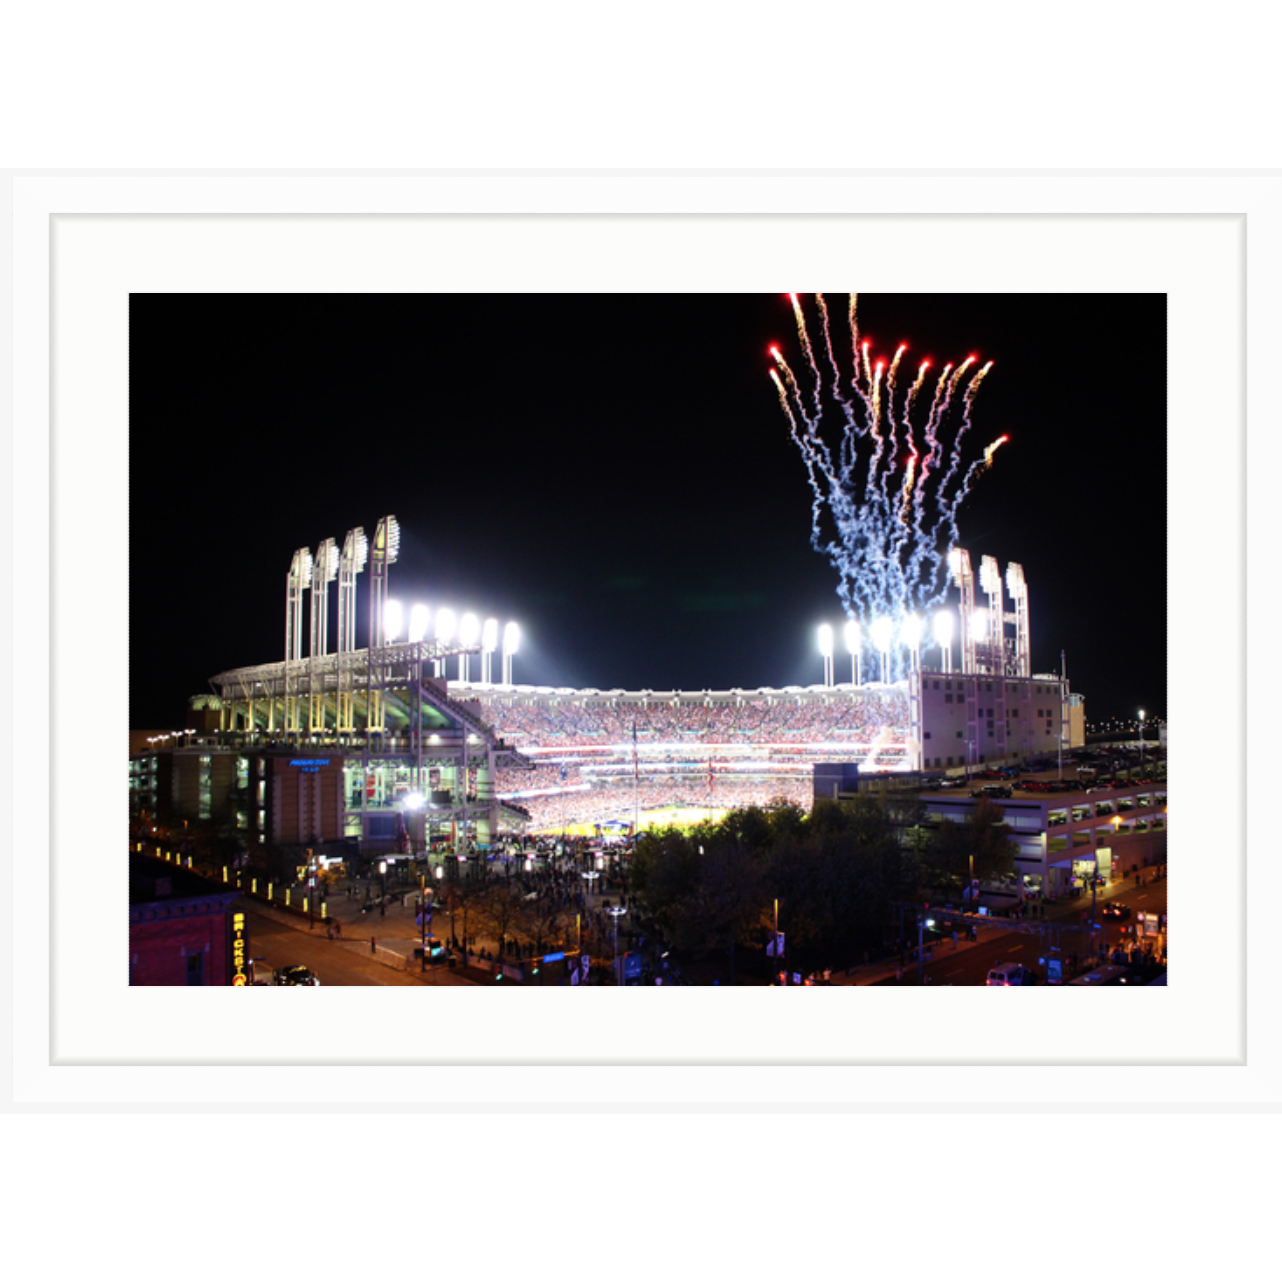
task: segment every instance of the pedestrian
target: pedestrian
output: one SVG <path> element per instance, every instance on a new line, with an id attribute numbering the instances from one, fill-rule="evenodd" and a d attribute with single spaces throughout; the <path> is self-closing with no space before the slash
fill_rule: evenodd
<path id="1" fill-rule="evenodd" d="M 327 930 L 327 934 L 330 941 L 333 941 L 334 937 L 334 931 L 332 923 Z"/>
<path id="2" fill-rule="evenodd" d="M 371 936 L 371 952 L 372 954 L 376 953 L 376 941 L 374 936 Z"/>

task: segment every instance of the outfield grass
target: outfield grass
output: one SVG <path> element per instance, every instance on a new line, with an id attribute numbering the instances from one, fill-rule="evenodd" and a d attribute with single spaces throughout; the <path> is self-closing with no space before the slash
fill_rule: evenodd
<path id="1" fill-rule="evenodd" d="M 681 807 L 674 806 L 640 812 L 638 823 L 641 830 L 674 826 L 682 828 L 689 828 L 709 820 L 719 822 L 729 811 L 723 808 Z M 564 831 L 567 836 L 592 837 L 596 835 L 595 828 L 589 824 L 570 824 L 565 826 Z M 562 830 L 560 826 L 551 826 L 538 831 L 533 835 L 550 836 L 559 835 Z"/>

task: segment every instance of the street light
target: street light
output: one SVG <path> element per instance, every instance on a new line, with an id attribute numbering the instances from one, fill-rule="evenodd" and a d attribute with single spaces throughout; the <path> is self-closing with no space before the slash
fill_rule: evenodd
<path id="1" fill-rule="evenodd" d="M 1145 711 L 1142 707 L 1139 711 L 1140 737 L 1141 757 L 1141 769 L 1143 769 L 1144 755 L 1144 731 Z"/>
<path id="2" fill-rule="evenodd" d="M 618 919 L 628 911 L 626 907 L 617 906 L 605 909 L 614 919 L 614 957 L 618 986 L 623 986 L 622 970 L 619 966 L 618 941 Z"/>
<path id="3" fill-rule="evenodd" d="M 832 687 L 834 683 L 833 670 L 833 629 L 829 623 L 821 623 L 818 628 L 818 647 L 824 662 L 824 687 Z"/>

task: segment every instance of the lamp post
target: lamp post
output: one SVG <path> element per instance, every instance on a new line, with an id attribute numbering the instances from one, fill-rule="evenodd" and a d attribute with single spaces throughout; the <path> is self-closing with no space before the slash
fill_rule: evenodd
<path id="1" fill-rule="evenodd" d="M 581 872 L 581 876 L 587 883 L 587 901 L 585 905 L 586 909 L 590 912 L 590 898 L 592 887 L 592 883 L 600 876 L 599 872 L 593 871 Z"/>
<path id="2" fill-rule="evenodd" d="M 1141 770 L 1143 770 L 1144 756 L 1144 748 L 1145 744 L 1144 735 L 1145 710 L 1142 707 L 1139 711 L 1140 738 L 1141 758 Z"/>
<path id="3" fill-rule="evenodd" d="M 618 942 L 618 919 L 628 911 L 626 907 L 613 906 L 605 909 L 614 919 L 614 959 L 618 985 L 623 986 L 622 972 L 619 965 Z"/>

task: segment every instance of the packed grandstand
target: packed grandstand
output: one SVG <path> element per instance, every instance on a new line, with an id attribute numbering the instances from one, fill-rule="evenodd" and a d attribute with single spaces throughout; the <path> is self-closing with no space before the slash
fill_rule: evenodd
<path id="1" fill-rule="evenodd" d="M 530 831 L 579 831 L 610 822 L 630 824 L 640 817 L 673 808 L 715 811 L 784 799 L 809 809 L 813 796 L 813 765 L 822 762 L 856 762 L 865 770 L 903 769 L 910 735 L 910 713 L 906 685 L 718 692 L 605 692 L 533 687 L 499 687 L 450 683 L 451 697 L 476 704 L 479 716 L 535 767 L 499 767 L 494 786 L 505 805 L 529 816 Z"/>

